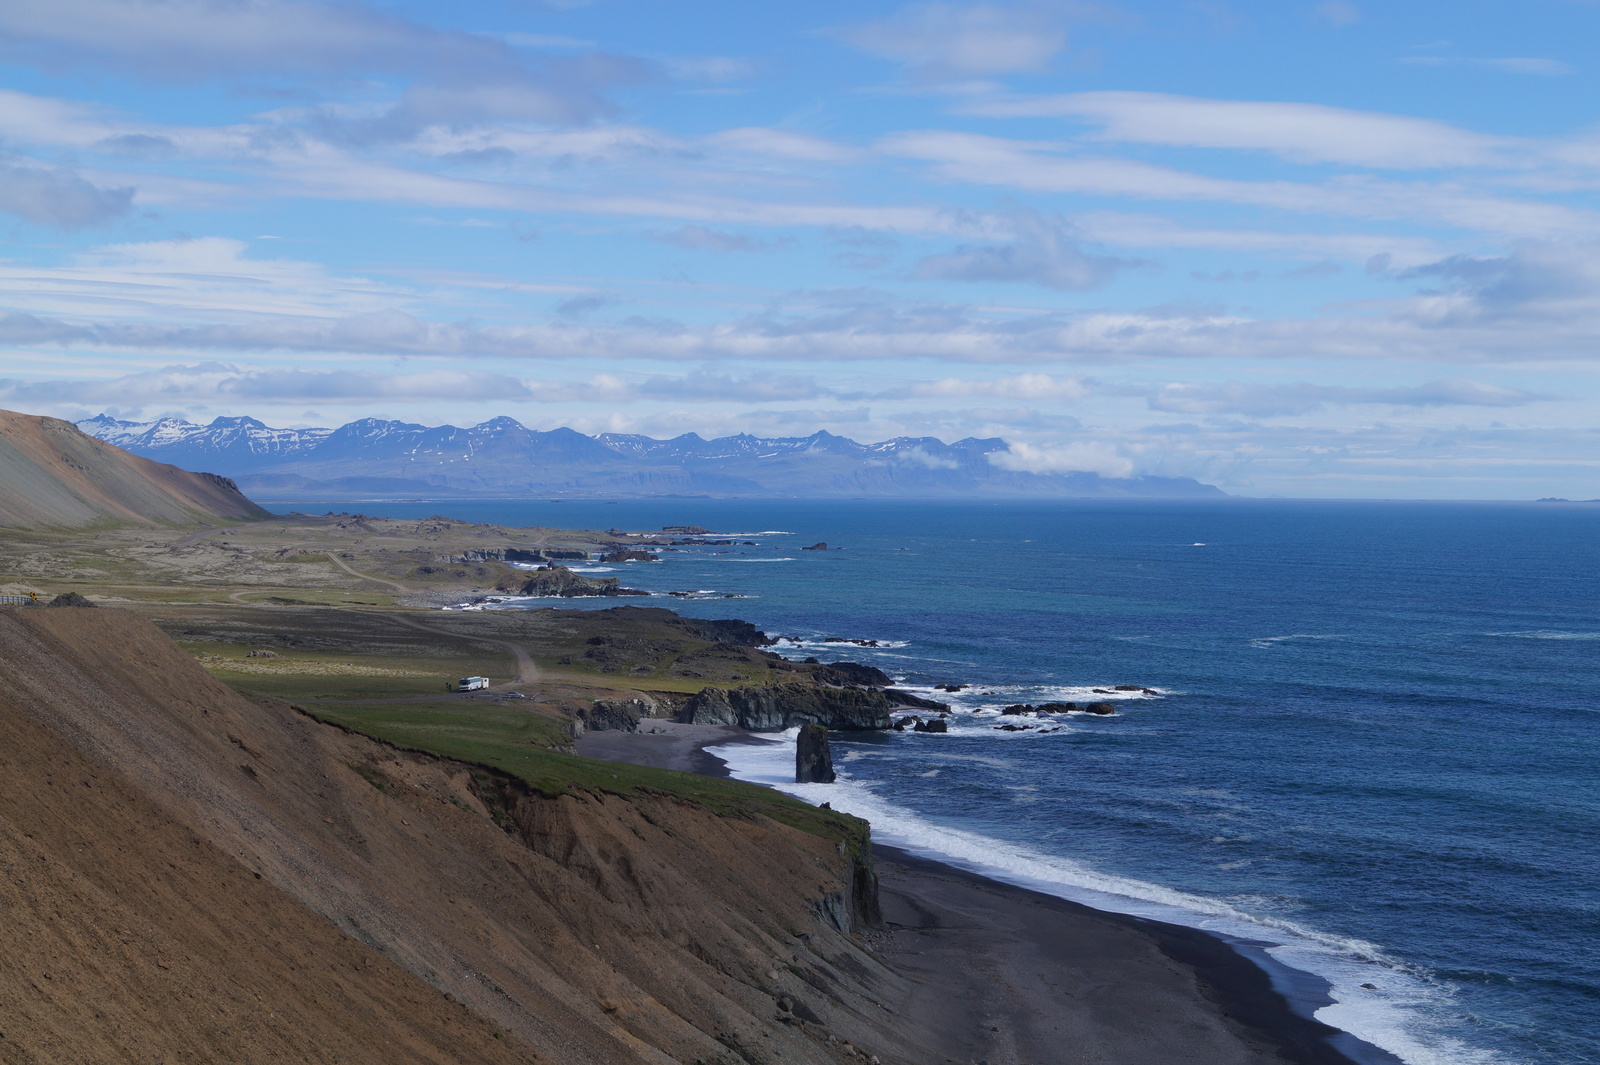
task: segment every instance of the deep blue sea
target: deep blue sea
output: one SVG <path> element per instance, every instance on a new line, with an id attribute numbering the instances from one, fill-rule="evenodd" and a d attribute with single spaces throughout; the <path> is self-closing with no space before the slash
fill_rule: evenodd
<path id="1" fill-rule="evenodd" d="M 657 501 L 347 504 L 336 508 L 407 517 L 436 513 L 506 523 L 636 529 L 695 523 L 756 545 L 669 551 L 662 562 L 610 567 L 628 586 L 752 598 L 656 601 L 697 616 L 736 616 L 798 641 L 784 653 L 871 662 L 913 686 L 962 682 L 949 735 L 835 736 L 841 783 L 792 790 L 872 818 L 876 838 L 1105 908 L 1162 917 L 1266 945 L 1277 962 L 1329 980 L 1335 1002 L 1318 1016 L 1412 1063 L 1570 1065 L 1600 1062 L 1600 505 L 1241 501 L 1012 503 Z M 1147 685 L 1160 695 L 1117 696 L 1117 716 L 1028 719 L 1031 731 L 997 731 L 1003 703 L 1085 699 L 1114 684 Z M 793 777 L 790 747 L 726 748 L 737 774 L 778 783 Z M 877 649 L 823 644 L 825 636 L 880 640 Z"/>

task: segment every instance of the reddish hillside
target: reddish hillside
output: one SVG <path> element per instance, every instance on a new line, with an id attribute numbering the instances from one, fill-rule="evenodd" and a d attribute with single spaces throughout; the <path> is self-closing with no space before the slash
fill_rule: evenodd
<path id="1" fill-rule="evenodd" d="M 231 480 L 210 474 L 191 472 L 136 456 L 90 436 L 63 420 L 0 411 L 0 526 L 29 528 L 80 527 L 112 523 L 173 524 L 205 520 L 232 520 L 262 517 L 267 513 L 245 497 Z"/>
<path id="2" fill-rule="evenodd" d="M 458 763 L 404 753 L 313 721 L 280 704 L 247 700 L 208 675 L 153 625 L 122 610 L 53 608 L 0 611 L 0 1061 L 41 1065 L 125 1062 L 537 1062 L 570 1065 L 761 1061 L 809 1065 L 856 1060 L 829 1032 L 891 1062 L 939 1060 L 891 1036 L 878 1003 L 904 995 L 904 984 L 829 923 L 825 898 L 844 889 L 845 860 L 831 842 L 765 819 L 720 817 L 667 796 L 534 795 Z"/>

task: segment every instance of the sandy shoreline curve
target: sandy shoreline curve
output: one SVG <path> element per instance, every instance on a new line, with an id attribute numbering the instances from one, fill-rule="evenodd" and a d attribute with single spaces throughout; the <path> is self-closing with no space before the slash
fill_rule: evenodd
<path id="1" fill-rule="evenodd" d="M 1149 919 L 1101 911 L 879 844 L 873 848 L 887 933 L 876 943 L 883 959 L 909 979 L 913 992 L 893 1010 L 921 1041 L 954 1062 L 1010 1065 L 1399 1065 L 1399 1058 L 1311 1018 L 1311 1010 L 1329 1000 L 1309 975 L 1291 990 L 1299 1011 L 1246 944 L 1237 944 L 1203 931 Z M 591 731 L 577 740 L 578 753 L 587 757 L 728 777 L 726 763 L 706 748 L 767 741 L 735 727 L 645 721 L 637 733 Z"/>

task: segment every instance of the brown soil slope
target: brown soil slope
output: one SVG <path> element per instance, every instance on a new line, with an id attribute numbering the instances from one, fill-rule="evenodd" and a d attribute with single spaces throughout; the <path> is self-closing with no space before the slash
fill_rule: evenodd
<path id="1" fill-rule="evenodd" d="M 266 512 L 247 499 L 230 480 L 209 474 L 194 473 L 136 456 L 81 432 L 69 422 L 0 410 L 0 526 L 28 528 L 81 527 L 105 523 L 170 524 L 203 520 L 235 520 L 267 516 Z"/>
<path id="2" fill-rule="evenodd" d="M 312 721 L 281 704 L 252 702 L 212 679 L 153 625 L 119 610 L 0 610 L 0 913 L 0 1062 L 497 1062 L 606 1063 L 859 1061 L 842 1039 L 890 1062 L 941 1060 L 895 1039 L 881 1001 L 901 1001 L 906 987 L 827 920 L 826 897 L 844 890 L 845 861 L 831 842 L 769 821 L 723 818 L 664 796 L 626 802 L 617 796 L 537 796 L 460 764 L 404 753 Z"/>

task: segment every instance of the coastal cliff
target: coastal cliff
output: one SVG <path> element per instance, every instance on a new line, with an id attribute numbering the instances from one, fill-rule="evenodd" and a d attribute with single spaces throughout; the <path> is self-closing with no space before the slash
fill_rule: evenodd
<path id="1" fill-rule="evenodd" d="M 208 675 L 153 625 L 121 610 L 0 610 L 0 863 L 8 934 L 0 940 L 0 999 L 6 1019 L 0 1057 L 45 1065 L 126 1060 L 623 1063 L 778 1061 L 820 1065 L 878 1054 L 885 1063 L 929 1060 L 907 1046 L 874 1004 L 904 995 L 904 983 L 846 932 L 874 919 L 876 896 L 863 823 L 740 784 L 546 754 L 535 777 L 400 749 L 316 721 L 277 701 L 246 698 Z"/>
<path id="2" fill-rule="evenodd" d="M 677 717 L 683 723 L 733 725 L 755 732 L 781 731 L 801 725 L 821 725 L 829 729 L 848 731 L 880 730 L 890 728 L 889 701 L 881 690 L 824 686 L 787 682 L 765 686 L 745 686 L 733 688 L 708 688 L 691 698 Z"/>

